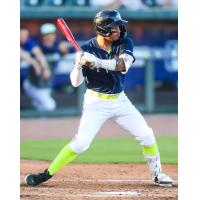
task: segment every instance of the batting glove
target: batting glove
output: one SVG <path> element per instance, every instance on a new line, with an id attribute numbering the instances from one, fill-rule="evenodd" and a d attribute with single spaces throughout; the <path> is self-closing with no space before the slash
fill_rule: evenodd
<path id="1" fill-rule="evenodd" d="M 82 69 L 81 68 L 83 64 L 82 59 L 84 53 L 82 52 L 77 52 L 76 54 L 76 58 L 74 67 L 78 69 Z"/>
<path id="2" fill-rule="evenodd" d="M 88 65 L 92 67 L 96 67 L 97 66 L 98 58 L 94 56 L 94 55 L 87 52 L 84 52 L 83 56 L 81 58 L 81 63 L 84 65 Z"/>

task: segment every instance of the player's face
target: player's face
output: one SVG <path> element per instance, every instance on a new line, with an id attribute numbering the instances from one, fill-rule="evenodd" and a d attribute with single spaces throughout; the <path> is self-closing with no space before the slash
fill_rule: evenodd
<path id="1" fill-rule="evenodd" d="M 48 33 L 50 34 L 43 35 L 43 42 L 48 44 L 53 45 L 56 40 L 56 34 L 54 33 Z"/>
<path id="2" fill-rule="evenodd" d="M 120 35 L 120 29 L 117 25 L 116 27 L 112 27 L 111 32 L 112 30 L 112 34 L 108 37 L 106 37 L 106 39 L 112 42 L 113 42 L 119 39 Z"/>
<path id="3" fill-rule="evenodd" d="M 23 44 L 26 42 L 29 36 L 29 31 L 25 29 L 21 29 L 20 32 L 20 43 Z"/>

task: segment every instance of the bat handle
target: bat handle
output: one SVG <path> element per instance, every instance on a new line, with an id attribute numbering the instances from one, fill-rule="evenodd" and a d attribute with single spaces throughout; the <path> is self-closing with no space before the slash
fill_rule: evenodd
<path id="1" fill-rule="evenodd" d="M 81 52 L 83 50 L 76 44 L 74 44 L 74 46 L 77 51 L 77 52 Z"/>

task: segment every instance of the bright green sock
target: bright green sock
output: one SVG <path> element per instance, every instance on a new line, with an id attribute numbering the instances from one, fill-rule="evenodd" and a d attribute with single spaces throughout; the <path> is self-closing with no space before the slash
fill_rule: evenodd
<path id="1" fill-rule="evenodd" d="M 68 145 L 64 147 L 57 156 L 52 163 L 48 169 L 49 174 L 52 175 L 56 173 L 56 172 L 67 164 L 69 163 L 73 160 L 74 160 L 77 155 L 77 153 L 73 152 L 69 146 Z"/>
<path id="2" fill-rule="evenodd" d="M 147 146 L 143 146 L 143 152 L 145 155 L 154 156 L 158 155 L 159 151 L 158 150 L 157 144 L 155 142 L 153 145 Z"/>
<path id="3" fill-rule="evenodd" d="M 156 143 L 152 144 L 154 145 L 147 146 L 143 146 L 143 151 L 144 157 L 148 164 L 150 171 L 152 175 L 152 177 L 154 177 L 158 175 L 162 170 L 160 159 L 159 151 Z"/>

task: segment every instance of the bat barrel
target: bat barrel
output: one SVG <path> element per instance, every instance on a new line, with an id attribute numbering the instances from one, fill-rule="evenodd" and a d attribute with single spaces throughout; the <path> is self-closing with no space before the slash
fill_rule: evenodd
<path id="1" fill-rule="evenodd" d="M 56 23 L 59 28 L 68 40 L 75 48 L 77 51 L 81 51 L 80 47 L 79 46 L 74 38 L 72 33 L 71 32 L 69 28 L 65 22 L 62 18 L 58 18 L 60 19 L 57 19 Z"/>

